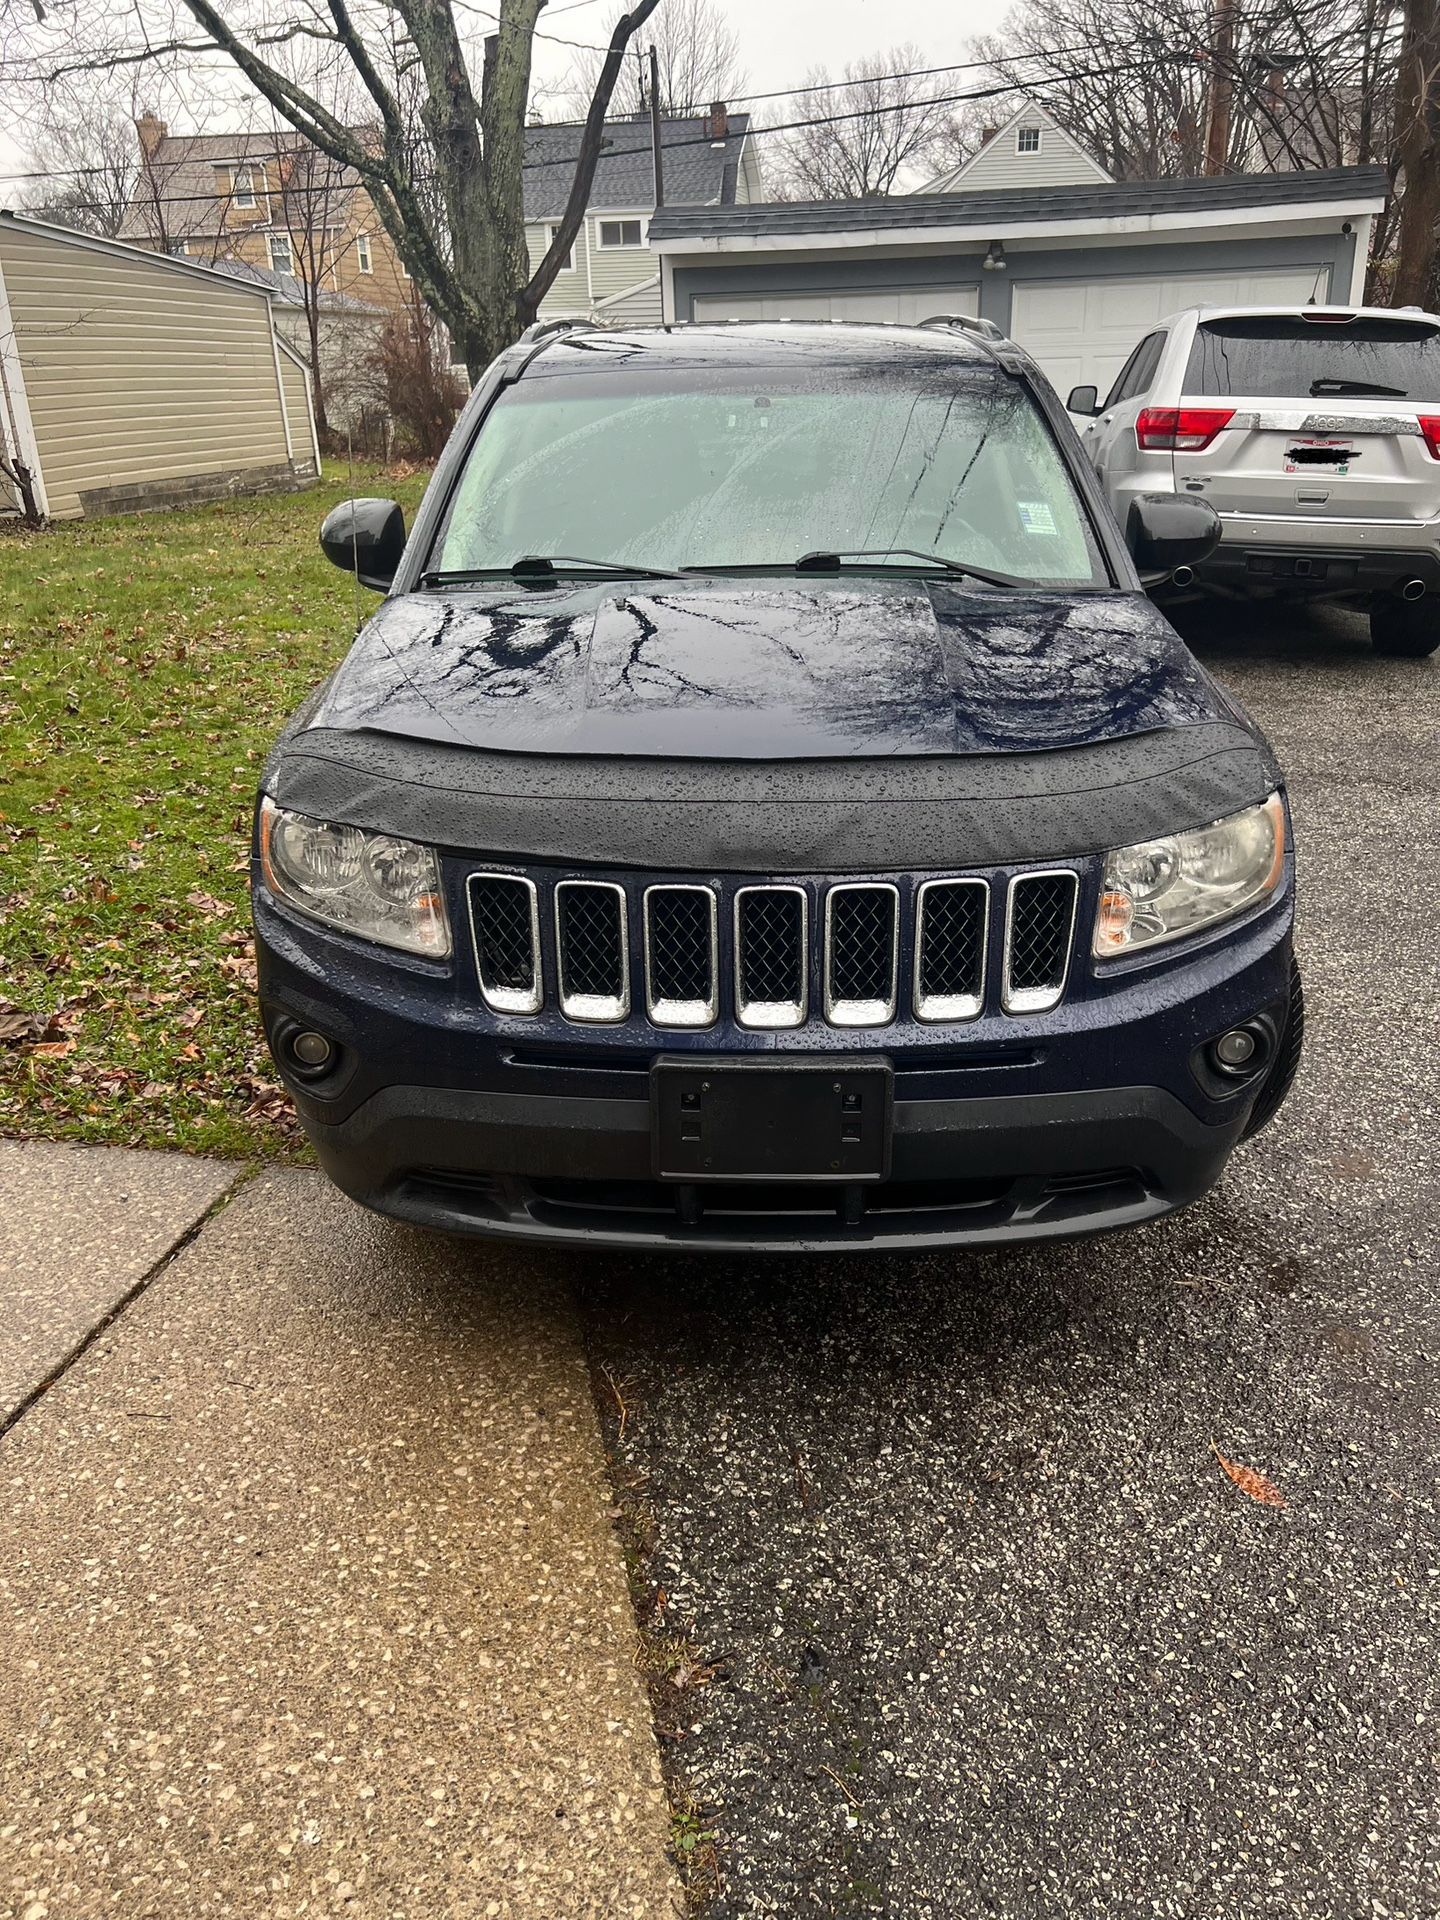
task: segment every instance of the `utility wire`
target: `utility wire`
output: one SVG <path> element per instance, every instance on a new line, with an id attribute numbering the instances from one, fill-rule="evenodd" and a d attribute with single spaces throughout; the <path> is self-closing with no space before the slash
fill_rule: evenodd
<path id="1" fill-rule="evenodd" d="M 863 108 L 760 127 L 748 124 L 744 134 L 751 137 L 769 136 L 816 127 L 868 119 L 879 114 L 912 111 L 919 105 L 931 107 L 966 103 L 999 97 L 1049 83 L 1004 81 L 991 86 L 953 94 L 934 96 L 923 102 L 877 103 Z M 1158 60 L 1153 56 L 1134 61 L 1077 70 L 1064 76 L 1065 82 L 1116 75 L 1162 64 L 1188 64 L 1198 56 L 1191 53 L 1175 53 Z M 35 170 L 28 173 L 0 174 L 0 179 L 16 180 L 69 177 L 108 171 L 103 168 Z M 651 146 L 648 137 L 638 144 L 601 146 L 601 159 L 650 154 Z M 522 163 L 522 172 L 557 166 L 575 166 L 579 156 L 576 152 Z M 693 146 L 715 146 L 713 135 L 707 132 L 661 143 L 667 152 Z M 214 200 L 215 195 L 170 196 L 167 205 Z M 294 194 L 320 190 L 291 186 L 282 191 Z M 612 125 L 639 125 L 628 120 L 608 123 Z M 236 134 L 237 140 L 264 136 Z M 180 161 L 176 167 L 192 163 Z"/>

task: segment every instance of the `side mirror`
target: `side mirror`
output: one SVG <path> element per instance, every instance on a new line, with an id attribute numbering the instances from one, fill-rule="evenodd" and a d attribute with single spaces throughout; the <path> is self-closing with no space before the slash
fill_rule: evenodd
<path id="1" fill-rule="evenodd" d="M 1100 412 L 1097 387 L 1093 385 L 1080 385 L 1071 389 L 1066 404 L 1066 411 L 1074 415 L 1095 416 Z"/>
<path id="2" fill-rule="evenodd" d="M 1196 566 L 1211 554 L 1221 539 L 1222 527 L 1218 514 L 1207 501 L 1188 495 L 1153 493 L 1136 496 L 1131 502 L 1126 528 L 1126 541 L 1145 585 L 1154 585 L 1169 577 L 1178 568 Z"/>
<path id="3" fill-rule="evenodd" d="M 393 500 L 361 498 L 340 502 L 325 519 L 320 532 L 320 543 L 327 558 L 340 569 L 354 572 L 362 585 L 379 592 L 388 592 L 406 545 L 406 532 L 402 507 Z"/>

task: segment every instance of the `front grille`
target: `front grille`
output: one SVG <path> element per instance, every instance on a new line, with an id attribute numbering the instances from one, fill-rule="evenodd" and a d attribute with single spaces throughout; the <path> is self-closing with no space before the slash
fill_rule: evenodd
<path id="1" fill-rule="evenodd" d="M 918 892 L 915 981 L 915 1012 L 918 1019 L 937 1022 L 975 1019 L 983 1009 L 986 954 L 989 920 L 989 887 L 981 880 L 925 882 Z"/>
<path id="2" fill-rule="evenodd" d="M 546 981 L 558 983 L 560 1012 L 570 1021 L 612 1024 L 630 1019 L 633 1003 L 652 1030 L 702 1030 L 726 1018 L 759 1032 L 802 1028 L 813 1020 L 838 1030 L 878 1028 L 912 1020 L 937 1027 L 978 1020 L 988 1012 L 1024 1017 L 1054 1009 L 1070 987 L 1082 875 L 1075 867 L 1025 872 L 1013 876 L 898 876 L 898 880 L 700 881 L 681 875 L 647 885 L 624 876 L 551 878 L 537 867 L 534 877 L 484 872 L 468 875 L 467 888 L 480 995 L 494 1012 L 535 1015 L 547 1007 Z M 639 986 L 630 988 L 632 940 Z"/>
<path id="3" fill-rule="evenodd" d="M 484 1000 L 495 1011 L 530 1015 L 539 1010 L 541 1003 L 537 890 L 533 882 L 524 878 L 493 875 L 472 875 L 469 884 L 469 904 L 478 973 Z"/>
<path id="4" fill-rule="evenodd" d="M 556 888 L 556 922 L 561 1012 L 578 1021 L 617 1021 L 629 1012 L 628 956 L 626 934 L 626 898 L 622 887 L 610 882 L 561 881 Z"/>
<path id="5" fill-rule="evenodd" d="M 1068 974 L 1077 902 L 1077 879 L 1075 873 L 1064 871 L 1018 877 L 1011 882 L 1007 905 L 1005 976 L 1002 994 L 1004 1008 L 1011 1013 L 1040 1012 L 1054 1006 L 1062 996 Z"/>
<path id="6" fill-rule="evenodd" d="M 713 1024 L 718 1012 L 718 969 L 715 895 L 709 888 L 683 885 L 648 887 L 644 897 L 644 942 L 647 1004 L 651 1020 L 659 1026 L 701 1027 Z"/>
<path id="7" fill-rule="evenodd" d="M 808 905 L 805 891 L 797 886 L 744 887 L 737 893 L 735 914 L 737 1015 L 742 1025 L 758 1028 L 785 1028 L 803 1024 L 808 1006 Z"/>
<path id="8" fill-rule="evenodd" d="M 892 885 L 858 884 L 832 887 L 826 897 L 825 982 L 826 1016 L 835 1026 L 887 1025 L 895 1016 L 897 1002 L 898 948 L 898 892 Z"/>

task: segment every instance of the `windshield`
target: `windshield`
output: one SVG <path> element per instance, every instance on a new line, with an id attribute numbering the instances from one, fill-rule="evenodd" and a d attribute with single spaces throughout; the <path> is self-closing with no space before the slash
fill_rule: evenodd
<path id="1" fill-rule="evenodd" d="M 1338 323 L 1281 316 L 1253 316 L 1200 323 L 1191 352 L 1183 391 L 1192 396 L 1238 396 L 1258 398 L 1302 398 L 1347 393 L 1359 397 L 1406 398 L 1440 402 L 1440 330 L 1429 322 L 1379 318 Z"/>
<path id="2" fill-rule="evenodd" d="M 444 572 L 509 567 L 522 557 L 574 555 L 649 568 L 789 567 L 806 554 L 906 548 L 1047 585 L 1108 584 L 1085 514 L 1042 416 L 1019 384 L 996 374 L 910 366 L 891 368 L 833 366 L 732 371 L 709 368 L 535 376 L 502 392 L 472 445 L 431 567 Z M 924 561 L 896 558 L 895 565 L 922 572 Z"/>

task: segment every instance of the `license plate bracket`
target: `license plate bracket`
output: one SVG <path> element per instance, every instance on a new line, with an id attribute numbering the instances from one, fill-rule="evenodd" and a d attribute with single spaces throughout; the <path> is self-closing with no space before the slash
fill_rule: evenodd
<path id="1" fill-rule="evenodd" d="M 651 1069 L 652 1150 L 655 1178 L 670 1181 L 876 1182 L 889 1176 L 892 1137 L 893 1073 L 889 1059 L 842 1057 L 833 1059 L 720 1061 L 662 1055 Z"/>

